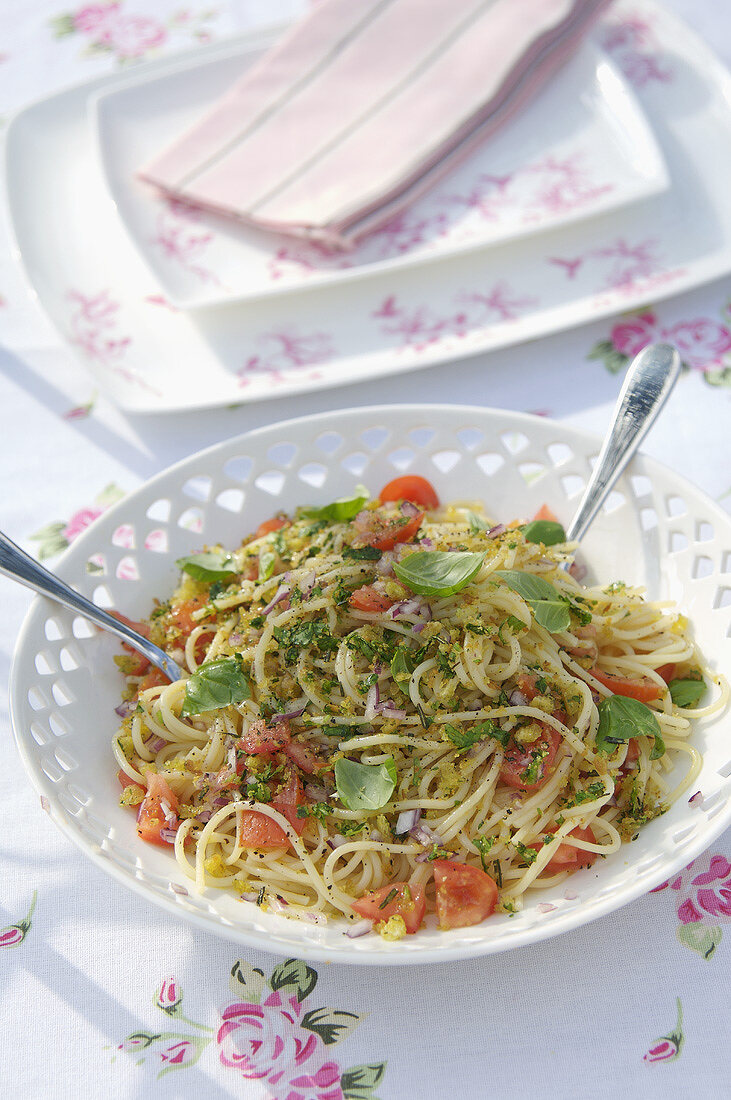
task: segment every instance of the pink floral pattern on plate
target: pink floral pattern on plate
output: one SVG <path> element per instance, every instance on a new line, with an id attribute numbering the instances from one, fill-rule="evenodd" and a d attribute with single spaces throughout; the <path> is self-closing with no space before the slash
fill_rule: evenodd
<path id="1" fill-rule="evenodd" d="M 490 239 L 496 227 L 538 226 L 584 208 L 615 190 L 615 183 L 600 180 L 596 167 L 582 150 L 574 150 L 559 156 L 546 156 L 501 174 L 480 172 L 462 181 L 460 191 L 446 190 L 432 195 L 403 211 L 369 236 L 352 252 L 344 254 L 317 243 L 283 241 L 266 265 L 268 277 L 273 282 L 294 276 L 306 278 L 326 270 L 346 270 L 399 257 L 415 250 L 432 251 L 437 247 L 461 244 L 486 237 Z"/>
<path id="2" fill-rule="evenodd" d="M 130 336 L 120 336 L 117 332 L 121 304 L 106 290 L 90 295 L 75 289 L 68 292 L 67 297 L 71 305 L 69 324 L 69 341 L 94 363 L 102 365 L 129 383 L 154 393 L 158 392 L 132 367 L 125 362 L 132 340 Z"/>
<path id="3" fill-rule="evenodd" d="M 211 230 L 199 225 L 204 212 L 194 204 L 166 196 L 162 200 L 162 207 L 157 217 L 156 234 L 152 242 L 168 260 L 180 265 L 203 282 L 221 285 L 218 277 L 211 269 L 200 262 L 204 256 L 215 236 Z"/>
<path id="4" fill-rule="evenodd" d="M 651 83 L 670 83 L 674 76 L 672 66 L 656 40 L 651 23 L 646 15 L 627 15 L 609 22 L 600 38 L 601 45 L 617 61 L 626 77 L 635 87 L 642 88 Z"/>
<path id="5" fill-rule="evenodd" d="M 665 341 L 674 344 L 681 354 L 686 369 L 701 373 L 708 384 L 719 386 L 731 386 L 731 308 L 727 304 L 719 319 L 707 316 L 696 316 L 680 322 L 664 323 L 659 309 L 649 308 L 632 312 L 615 322 L 607 339 L 599 341 L 589 353 L 588 358 L 601 360 L 611 373 L 622 371 L 631 358 L 650 342 Z"/>
<path id="6" fill-rule="evenodd" d="M 83 5 L 73 11 L 54 18 L 51 22 L 52 33 L 56 39 L 77 35 L 86 40 L 86 55 L 110 54 L 120 64 L 140 61 L 170 44 L 171 37 L 181 34 L 203 44 L 211 39 L 209 24 L 218 16 L 215 9 L 196 13 L 183 7 L 165 22 L 149 15 L 127 10 L 123 0 L 102 1 Z"/>
<path id="7" fill-rule="evenodd" d="M 248 1080 L 255 1080 L 265 1086 L 268 1100 L 377 1100 L 373 1092 L 385 1074 L 384 1062 L 355 1066 L 345 1070 L 330 1055 L 328 1048 L 348 1037 L 363 1018 L 349 1011 L 323 1007 L 309 1007 L 308 1002 L 318 980 L 317 972 L 299 959 L 289 959 L 275 967 L 268 980 L 263 971 L 240 959 L 232 967 L 229 987 L 236 999 L 223 1009 L 217 1029 L 188 1018 L 183 1011 L 183 992 L 175 978 L 167 978 L 158 989 L 155 1004 L 180 1027 L 178 1031 L 135 1031 L 115 1048 L 135 1057 L 138 1065 L 149 1064 L 158 1069 L 158 1076 L 194 1065 L 206 1050 L 216 1051 L 220 1064 Z"/>
<path id="8" fill-rule="evenodd" d="M 484 292 L 462 292 L 454 301 L 453 310 L 448 313 L 438 313 L 427 305 L 412 307 L 403 306 L 395 296 L 389 296 L 370 314 L 382 333 L 395 338 L 394 351 L 419 353 L 434 343 L 447 338 L 463 339 L 474 327 L 517 320 L 522 314 L 537 304 L 536 297 L 522 296 L 505 281 L 500 281 Z"/>
<path id="9" fill-rule="evenodd" d="M 294 373 L 311 381 L 315 381 L 322 377 L 322 372 L 314 369 L 302 375 L 303 368 L 319 366 L 331 360 L 336 354 L 332 336 L 322 332 L 302 333 L 293 327 L 284 327 L 279 330 L 263 334 L 258 340 L 259 350 L 256 354 L 249 356 L 237 373 L 240 387 L 246 387 L 260 381 L 269 386 L 288 382 Z"/>

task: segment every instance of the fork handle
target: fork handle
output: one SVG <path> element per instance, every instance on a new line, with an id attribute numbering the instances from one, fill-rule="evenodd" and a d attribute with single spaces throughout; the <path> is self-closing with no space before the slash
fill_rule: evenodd
<path id="1" fill-rule="evenodd" d="M 681 368 L 680 356 L 675 348 L 667 344 L 652 344 L 641 350 L 629 366 L 616 406 L 612 424 L 576 512 L 566 532 L 567 541 L 580 541 L 611 490 L 659 414 L 679 376 Z"/>

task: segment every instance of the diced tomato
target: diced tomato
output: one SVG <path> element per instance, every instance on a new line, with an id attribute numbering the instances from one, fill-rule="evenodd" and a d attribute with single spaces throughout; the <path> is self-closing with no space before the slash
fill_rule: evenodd
<path id="1" fill-rule="evenodd" d="M 433 486 L 426 478 L 416 475 L 406 475 L 392 480 L 381 490 L 379 497 L 380 503 L 394 502 L 405 500 L 428 509 L 436 509 L 439 505 L 439 499 Z"/>
<path id="2" fill-rule="evenodd" d="M 155 772 L 147 775 L 147 792 L 139 807 L 137 821 L 137 830 L 139 837 L 149 843 L 166 846 L 172 843 L 161 835 L 162 830 L 177 830 L 178 824 L 177 812 L 178 808 L 178 799 L 164 778 Z M 167 804 L 170 814 L 170 820 L 166 815 L 163 802 Z"/>
<path id="3" fill-rule="evenodd" d="M 375 613 L 387 611 L 393 605 L 395 601 L 379 591 L 372 585 L 366 585 L 354 591 L 349 598 L 349 605 L 358 610 L 371 613 Z"/>
<path id="4" fill-rule="evenodd" d="M 656 670 L 659 675 L 668 685 L 675 675 L 677 665 L 671 662 L 660 667 Z"/>
<path id="5" fill-rule="evenodd" d="M 397 515 L 385 515 L 377 511 L 363 510 L 353 521 L 359 537 L 363 544 L 385 551 L 393 549 L 397 543 L 408 543 L 416 536 L 423 518 L 423 513 L 419 512 L 413 517 L 405 517 Z"/>
<path id="6" fill-rule="evenodd" d="M 254 810 L 243 810 L 241 816 L 237 831 L 237 839 L 242 848 L 266 851 L 289 848 L 291 843 L 286 833 L 275 821 L 264 814 Z"/>
<path id="7" fill-rule="evenodd" d="M 128 675 L 133 676 L 142 676 L 150 666 L 150 660 L 127 643 L 122 642 L 122 647 L 134 659 L 134 663 L 130 663 Z M 145 638 L 149 638 L 150 628 L 147 623 L 130 619 L 122 613 L 115 610 L 110 610 L 109 614 Z"/>
<path id="8" fill-rule="evenodd" d="M 258 558 L 251 559 L 245 564 L 241 574 L 245 580 L 255 581 L 258 580 L 259 572 L 259 559 Z"/>
<path id="9" fill-rule="evenodd" d="M 542 521 L 559 522 L 558 518 L 549 506 L 543 503 L 536 513 L 533 518 L 534 521 Z"/>
<path id="10" fill-rule="evenodd" d="M 311 749 L 300 742 L 295 741 L 291 741 L 284 750 L 289 759 L 298 767 L 307 774 L 323 773 L 323 769 L 327 767 L 326 763 Z"/>
<path id="11" fill-rule="evenodd" d="M 544 724 L 542 736 L 531 744 L 522 745 L 511 739 L 508 745 L 500 772 L 500 779 L 509 786 L 524 792 L 529 792 L 539 789 L 551 775 L 556 754 L 561 743 L 561 734 L 552 727 Z M 529 780 L 526 774 L 534 763 L 534 755 L 537 751 L 542 757 L 538 766 L 535 780 Z"/>
<path id="12" fill-rule="evenodd" d="M 248 729 L 237 742 L 237 747 L 250 755 L 263 754 L 270 754 L 285 748 L 291 738 L 290 728 L 288 720 L 279 720 L 270 725 L 262 718 L 253 722 Z"/>
<path id="13" fill-rule="evenodd" d="M 629 738 L 628 747 L 625 759 L 625 763 L 633 763 L 639 758 L 640 752 L 639 743 L 636 738 Z"/>
<path id="14" fill-rule="evenodd" d="M 148 673 L 144 676 L 137 687 L 138 694 L 153 687 L 169 685 L 170 679 L 158 667 L 152 667 Z"/>
<path id="15" fill-rule="evenodd" d="M 487 873 L 476 867 L 451 860 L 434 860 L 433 865 L 436 888 L 436 906 L 440 929 L 447 929 L 470 926 L 480 923 L 493 913 L 497 902 L 498 892 L 496 883 Z"/>
<path id="16" fill-rule="evenodd" d="M 595 667 L 589 671 L 597 680 L 614 694 L 634 699 L 643 703 L 647 703 L 655 700 L 661 695 L 662 689 L 655 684 L 645 680 L 635 680 L 607 674 Z"/>
<path id="17" fill-rule="evenodd" d="M 184 645 L 187 639 L 194 629 L 203 624 L 193 619 L 193 613 L 199 611 L 205 604 L 205 600 L 197 596 L 174 605 L 171 609 L 171 617 L 180 634 L 180 642 Z M 201 663 L 205 657 L 210 639 L 206 634 L 202 634 L 195 643 L 194 655 L 197 662 Z M 211 625 L 209 633 L 214 633 L 216 628 Z"/>
<path id="18" fill-rule="evenodd" d="M 138 786 L 144 793 L 145 787 L 131 777 L 121 768 L 117 773 L 117 779 L 121 787 L 124 789 L 129 786 Z"/>
<path id="19" fill-rule="evenodd" d="M 571 871 L 589 867 L 596 861 L 597 853 L 585 851 L 570 844 L 567 838 L 558 845 L 557 851 L 553 852 L 550 860 L 544 869 L 545 873 L 556 873 L 562 871 Z M 578 826 L 567 835 L 583 842 L 596 843 L 596 838 L 590 826 L 584 827 Z M 543 841 L 531 841 L 530 847 L 539 850 L 543 847 Z M 544 832 L 553 833 L 556 829 L 556 825 L 547 828 Z"/>
<path id="20" fill-rule="evenodd" d="M 539 693 L 537 682 L 538 677 L 534 674 L 528 673 L 523 673 L 518 676 L 517 684 L 518 689 L 526 698 L 530 703 Z"/>
<path id="21" fill-rule="evenodd" d="M 302 789 L 302 785 L 298 776 L 293 770 L 289 770 L 287 780 L 276 793 L 271 805 L 286 818 L 298 834 L 302 833 L 307 823 L 307 818 L 297 817 L 297 810 L 298 806 L 306 804 L 307 800 Z"/>
<path id="22" fill-rule="evenodd" d="M 263 521 L 256 530 L 255 537 L 257 539 L 274 532 L 280 529 L 286 525 L 288 521 L 285 517 L 274 517 L 270 519 Z"/>
<path id="23" fill-rule="evenodd" d="M 426 907 L 426 903 L 423 886 L 413 885 L 402 882 L 396 882 L 369 893 L 351 903 L 353 910 L 361 916 L 376 922 L 386 921 L 394 916 L 402 916 L 408 934 L 416 933 L 422 922 Z"/>

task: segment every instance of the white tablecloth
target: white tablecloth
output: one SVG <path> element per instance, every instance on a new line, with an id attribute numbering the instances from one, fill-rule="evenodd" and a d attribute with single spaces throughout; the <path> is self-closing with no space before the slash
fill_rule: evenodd
<path id="1" fill-rule="evenodd" d="M 52 827 L 24 773 L 10 737 L 7 685 L 12 648 L 30 598 L 24 589 L 2 581 L 0 801 L 5 827 L 0 849 L 0 1073 L 3 1095 L 10 1098 L 131 1096 L 320 1100 L 425 1096 L 670 1097 L 731 1095 L 728 1067 L 728 983 L 731 948 L 731 832 L 720 838 L 685 876 L 605 919 L 557 939 L 505 955 L 446 966 L 385 969 L 295 964 L 197 932 L 130 894 L 90 864 Z M 349 388 L 190 415 L 128 417 L 104 401 L 27 293 L 0 227 L 0 407 L 3 411 L 1 526 L 12 538 L 50 562 L 104 507 L 174 460 L 224 437 L 295 414 L 375 402 L 454 401 L 541 412 L 600 433 L 614 403 L 625 357 L 652 336 L 676 341 L 690 369 L 644 448 L 695 482 L 725 507 L 730 507 L 731 280 L 727 279 L 638 312 L 486 357 Z M 195 0 L 185 9 L 174 0 L 124 0 L 67 7 L 61 0 L 6 1 L 0 13 L 0 108 L 3 123 L 13 110 L 64 85 L 298 11 L 298 0 Z M 695 27 L 731 62 L 731 8 L 714 0 L 666 0 Z M 299 1023 L 304 1013 L 324 1005 L 353 1015 L 354 1030 L 328 1047 Z M 242 998 L 228 988 L 238 958 L 238 974 L 259 990 Z M 232 1056 L 250 1040 L 248 1070 L 243 1071 Z M 307 1042 L 297 1070 L 290 1059 L 297 1043 Z"/>

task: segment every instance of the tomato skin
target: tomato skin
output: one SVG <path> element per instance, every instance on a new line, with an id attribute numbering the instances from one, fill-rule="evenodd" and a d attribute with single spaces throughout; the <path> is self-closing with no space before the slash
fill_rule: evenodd
<path id="1" fill-rule="evenodd" d="M 349 605 L 357 610 L 369 613 L 378 613 L 387 611 L 396 601 L 391 599 L 386 595 L 380 592 L 373 585 L 366 585 L 354 591 L 349 598 Z"/>
<path id="2" fill-rule="evenodd" d="M 184 645 L 193 630 L 202 624 L 192 618 L 192 615 L 206 605 L 206 601 L 197 596 L 174 605 L 171 609 L 171 616 L 174 624 L 180 632 L 179 642 Z M 209 640 L 205 635 L 201 635 L 196 642 L 194 649 L 195 660 L 200 664 L 205 658 Z M 212 633 L 216 628 L 211 628 Z"/>
<path id="3" fill-rule="evenodd" d="M 405 475 L 391 481 L 379 492 L 379 499 L 381 503 L 394 502 L 405 500 L 428 509 L 435 509 L 439 507 L 439 499 L 433 486 L 427 479 L 418 475 Z"/>
<path id="4" fill-rule="evenodd" d="M 537 681 L 538 677 L 534 674 L 528 673 L 523 673 L 518 676 L 517 683 L 518 689 L 526 698 L 530 703 L 539 693 L 537 686 Z"/>
<path id="5" fill-rule="evenodd" d="M 378 922 L 385 921 L 394 916 L 402 916 L 408 934 L 413 934 L 418 931 L 425 913 L 426 901 L 423 887 L 419 885 L 412 885 L 402 882 L 395 882 L 369 893 L 351 903 L 352 909 L 362 917 Z M 396 896 L 387 905 L 382 904 L 393 890 L 397 891 Z"/>
<path id="6" fill-rule="evenodd" d="M 496 883 L 487 873 L 476 867 L 455 861 L 445 860 L 434 860 L 433 865 L 436 888 L 436 905 L 440 929 L 447 929 L 470 926 L 480 923 L 493 913 L 497 903 L 498 891 Z"/>
<path id="7" fill-rule="evenodd" d="M 122 789 L 124 789 L 129 786 L 137 786 L 144 793 L 145 789 L 144 786 L 130 776 L 121 768 L 117 773 L 117 779 Z"/>
<path id="8" fill-rule="evenodd" d="M 391 550 L 399 543 L 408 543 L 416 536 L 423 518 L 423 513 L 419 512 L 413 517 L 408 518 L 394 514 L 390 516 L 374 511 L 363 510 L 353 521 L 358 537 L 362 545 L 368 545 L 383 551 Z"/>
<path id="9" fill-rule="evenodd" d="M 508 745 L 500 772 L 500 779 L 509 786 L 524 792 L 536 791 L 550 778 L 556 754 L 561 743 L 561 734 L 552 727 L 544 724 L 542 736 L 534 743 L 524 746 L 517 744 L 511 739 Z M 546 754 L 535 782 L 531 783 L 526 782 L 523 775 L 533 762 L 532 752 L 545 750 Z"/>
<path id="10" fill-rule="evenodd" d="M 676 664 L 672 663 L 668 663 L 656 669 L 657 674 L 664 680 L 666 684 L 669 684 L 671 680 L 675 677 L 676 668 Z"/>
<path id="11" fill-rule="evenodd" d="M 248 730 L 237 740 L 237 747 L 250 755 L 269 754 L 284 749 L 291 739 L 290 727 L 288 720 L 280 720 L 270 725 L 263 719 L 259 719 L 251 723 Z"/>
<path id="12" fill-rule="evenodd" d="M 243 810 L 237 829 L 237 836 L 238 842 L 243 848 L 266 851 L 290 848 L 291 844 L 289 837 L 277 823 L 266 815 L 254 810 Z"/>
<path id="13" fill-rule="evenodd" d="M 156 773 L 149 773 L 147 777 L 147 792 L 139 807 L 137 821 L 137 831 L 140 838 L 147 842 L 165 847 L 170 846 L 171 842 L 161 837 L 161 830 L 166 829 L 177 830 L 178 824 L 177 812 L 179 803 L 177 797 L 162 776 Z M 169 822 L 162 807 L 162 801 L 167 802 L 175 819 L 174 823 Z"/>
<path id="14" fill-rule="evenodd" d="M 158 667 L 152 667 L 148 673 L 144 676 L 137 687 L 137 691 L 138 695 L 147 690 L 153 687 L 169 685 L 171 681 Z"/>
<path id="15" fill-rule="evenodd" d="M 260 524 L 255 533 L 254 538 L 259 539 L 284 527 L 289 521 L 282 517 L 274 517 L 264 521 Z"/>
<path id="16" fill-rule="evenodd" d="M 648 681 L 629 679 L 607 674 L 595 667 L 590 670 L 592 676 L 614 694 L 634 699 L 643 703 L 653 702 L 662 694 L 662 689 L 657 685 Z"/>
<path id="17" fill-rule="evenodd" d="M 544 521 L 559 522 L 558 518 L 549 506 L 544 502 L 533 517 L 533 521 Z"/>
<path id="18" fill-rule="evenodd" d="M 568 843 L 562 841 L 544 869 L 544 873 L 557 873 L 563 871 L 572 871 L 590 867 L 595 861 L 598 854 L 579 849 Z M 596 838 L 590 826 L 583 827 L 577 826 L 567 835 L 585 842 L 596 843 Z M 540 850 L 543 846 L 543 841 L 532 841 L 529 847 Z M 548 832 L 554 832 L 557 826 L 551 826 L 544 831 Z"/>
<path id="19" fill-rule="evenodd" d="M 290 769 L 286 782 L 277 792 L 272 802 L 272 806 L 282 814 L 299 835 L 302 833 L 307 823 L 307 817 L 297 817 L 297 808 L 301 805 L 308 803 L 304 794 L 300 780 L 294 771 Z"/>
<path id="20" fill-rule="evenodd" d="M 144 674 L 150 666 L 151 662 L 144 655 L 140 653 L 127 643 L 122 642 L 122 647 L 131 657 L 135 659 L 135 664 L 130 666 L 129 676 L 140 676 Z M 148 624 L 144 622 L 132 620 L 120 612 L 110 609 L 109 614 L 145 638 L 149 638 L 150 632 L 150 628 Z"/>

